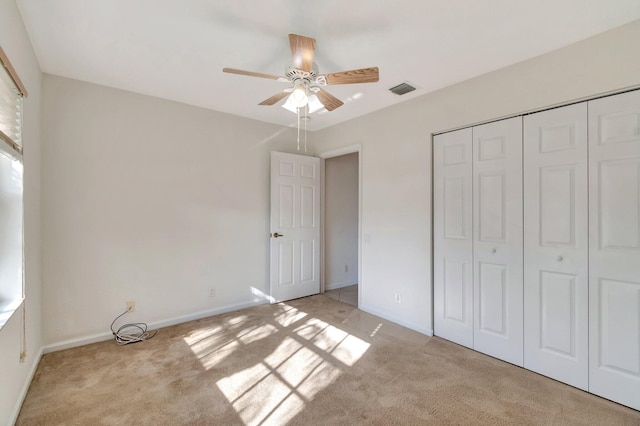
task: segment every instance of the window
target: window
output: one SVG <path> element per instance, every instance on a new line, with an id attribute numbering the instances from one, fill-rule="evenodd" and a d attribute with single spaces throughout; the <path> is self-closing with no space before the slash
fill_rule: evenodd
<path id="1" fill-rule="evenodd" d="M 1 48 L 0 49 L 0 105 L 0 328 L 4 325 L 11 315 L 20 305 L 24 297 L 23 286 L 23 174 L 22 151 L 22 99 L 26 92 Z"/>

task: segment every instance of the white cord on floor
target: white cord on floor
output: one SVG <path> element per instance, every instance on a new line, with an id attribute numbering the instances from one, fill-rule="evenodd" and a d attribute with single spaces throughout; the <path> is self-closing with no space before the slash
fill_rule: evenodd
<path id="1" fill-rule="evenodd" d="M 114 319 L 111 325 L 111 330 L 118 345 L 125 345 L 150 339 L 157 334 L 157 330 L 151 332 L 147 331 L 147 323 L 131 323 L 123 325 L 116 331 L 113 328 L 116 321 L 121 317 L 129 312 L 128 309 Z"/>

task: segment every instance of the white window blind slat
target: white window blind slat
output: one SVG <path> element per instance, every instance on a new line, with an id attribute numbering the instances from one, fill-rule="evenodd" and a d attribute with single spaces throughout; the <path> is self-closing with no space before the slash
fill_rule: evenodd
<path id="1" fill-rule="evenodd" d="M 20 92 L 6 68 L 1 65 L 0 70 L 0 137 L 15 148 L 22 150 L 22 129 L 21 125 L 22 117 L 22 96 Z"/>

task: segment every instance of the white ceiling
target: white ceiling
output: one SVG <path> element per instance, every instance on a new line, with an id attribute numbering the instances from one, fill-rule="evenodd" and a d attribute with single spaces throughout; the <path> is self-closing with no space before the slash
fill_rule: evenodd
<path id="1" fill-rule="evenodd" d="M 319 1 L 289 0 L 240 1 L 236 0 L 17 0 L 41 67 L 44 72 L 167 99 L 286 126 L 295 125 L 296 115 L 278 106 L 258 106 L 260 102 L 286 87 L 286 83 L 222 73 L 223 66 L 280 75 L 290 63 L 289 32 L 316 38 L 316 62 L 323 73 L 376 66 L 380 67 L 380 82 L 327 87 L 328 91 L 346 103 L 333 112 L 321 111 L 313 114 L 308 129 L 317 130 L 562 47 L 640 18 L 640 0 L 323 0 Z M 406 81 L 420 88 L 404 96 L 393 95 L 386 89 Z"/>

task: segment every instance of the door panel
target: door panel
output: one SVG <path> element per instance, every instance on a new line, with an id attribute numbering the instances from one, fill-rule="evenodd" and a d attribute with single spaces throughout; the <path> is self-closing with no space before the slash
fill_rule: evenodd
<path id="1" fill-rule="evenodd" d="M 294 261 L 294 243 L 290 241 L 281 240 L 277 241 L 278 259 L 278 280 L 277 285 L 282 286 L 293 285 L 294 269 L 293 271 Z"/>
<path id="2" fill-rule="evenodd" d="M 279 192 L 278 198 L 279 204 L 278 220 L 280 229 L 292 229 L 294 226 L 294 196 L 295 186 L 292 184 L 280 184 L 278 188 Z"/>
<path id="3" fill-rule="evenodd" d="M 590 312 L 589 335 L 590 356 L 589 363 L 589 391 L 640 410 L 640 91 L 634 91 L 589 102 L 589 213 L 590 217 L 589 244 L 589 308 Z"/>
<path id="4" fill-rule="evenodd" d="M 445 266 L 444 271 L 443 289 L 444 295 L 444 319 L 449 320 L 457 321 L 463 324 L 468 321 L 467 298 L 469 278 L 467 276 L 468 265 L 460 261 L 448 259 L 444 259 Z"/>
<path id="5" fill-rule="evenodd" d="M 303 228 L 312 228 L 317 226 L 317 221 L 316 212 L 317 208 L 315 200 L 317 199 L 316 194 L 317 188 L 311 185 L 302 184 L 301 187 L 301 205 L 300 226 Z"/>
<path id="6" fill-rule="evenodd" d="M 465 186 L 466 182 L 464 177 L 443 178 L 444 187 L 442 195 L 444 199 L 443 203 L 444 207 L 443 219 L 444 221 L 444 238 L 449 239 L 459 239 L 463 240 L 468 237 L 465 234 L 466 223 L 465 216 L 470 212 L 464 207 L 465 195 Z M 467 186 L 466 191 L 470 190 Z"/>
<path id="7" fill-rule="evenodd" d="M 524 219 L 526 225 L 524 232 L 524 319 L 525 347 L 524 364 L 526 368 L 586 390 L 588 386 L 588 309 L 587 170 L 587 104 L 583 103 L 529 115 L 524 118 Z"/>
<path id="8" fill-rule="evenodd" d="M 575 178 L 577 165 L 571 165 L 539 167 L 539 219 L 540 239 L 539 243 L 541 247 L 575 247 L 575 211 L 576 185 Z M 582 179 L 586 177 L 585 171 L 582 169 Z M 581 189 L 585 190 L 584 185 Z"/>
<path id="9" fill-rule="evenodd" d="M 473 225 L 474 239 L 473 243 L 474 285 L 474 349 L 517 365 L 523 366 L 523 337 L 522 194 L 522 117 L 509 119 L 474 127 L 472 132 L 473 140 L 473 183 L 474 187 L 473 208 Z"/>
<path id="10" fill-rule="evenodd" d="M 570 357 L 573 361 L 576 357 L 576 338 L 577 334 L 576 325 L 576 275 L 547 271 L 540 271 L 540 280 L 539 284 L 540 292 L 540 349 L 545 352 L 564 357 Z M 527 357 L 525 353 L 525 362 Z"/>
<path id="11" fill-rule="evenodd" d="M 600 367 L 609 370 L 615 371 L 638 378 L 640 377 L 640 332 L 639 328 L 640 322 L 640 282 L 626 282 L 602 279 L 600 283 L 600 328 Z"/>
<path id="12" fill-rule="evenodd" d="M 479 310 L 478 316 L 479 320 L 478 329 L 486 333 L 493 333 L 504 337 L 508 337 L 506 323 L 508 315 L 507 306 L 508 300 L 506 274 L 507 270 L 506 265 L 499 265 L 484 263 L 480 263 L 479 266 L 480 275 L 478 284 Z"/>
<path id="13" fill-rule="evenodd" d="M 311 239 L 312 240 L 300 240 L 300 257 L 301 261 L 300 270 L 300 283 L 306 283 L 314 280 L 317 274 L 314 267 L 314 260 L 316 256 L 316 246 L 315 241 Z"/>
<path id="14" fill-rule="evenodd" d="M 600 236 L 600 249 L 606 250 L 627 249 L 636 250 L 640 249 L 640 240 L 638 219 L 640 211 L 640 158 L 619 160 L 603 161 L 599 162 L 599 184 L 603 187 L 613 191 L 601 191 L 599 195 L 598 212 L 600 224 L 599 228 Z"/>
<path id="15" fill-rule="evenodd" d="M 505 221 L 505 210 L 506 204 L 504 183 L 505 179 L 504 173 L 491 173 L 489 174 L 479 174 L 478 194 L 474 194 L 477 198 L 479 206 L 478 216 L 479 230 L 479 240 L 486 242 L 496 241 L 504 242 L 506 230 Z"/>
<path id="16" fill-rule="evenodd" d="M 468 347 L 473 347 L 473 310 L 472 251 L 472 157 L 471 128 L 434 136 L 434 333 L 439 336 Z"/>
<path id="17" fill-rule="evenodd" d="M 319 219 L 319 174 L 320 160 L 314 157 L 272 152 L 271 164 L 271 295 L 274 302 L 283 301 L 319 293 L 319 238 L 320 234 Z"/>

